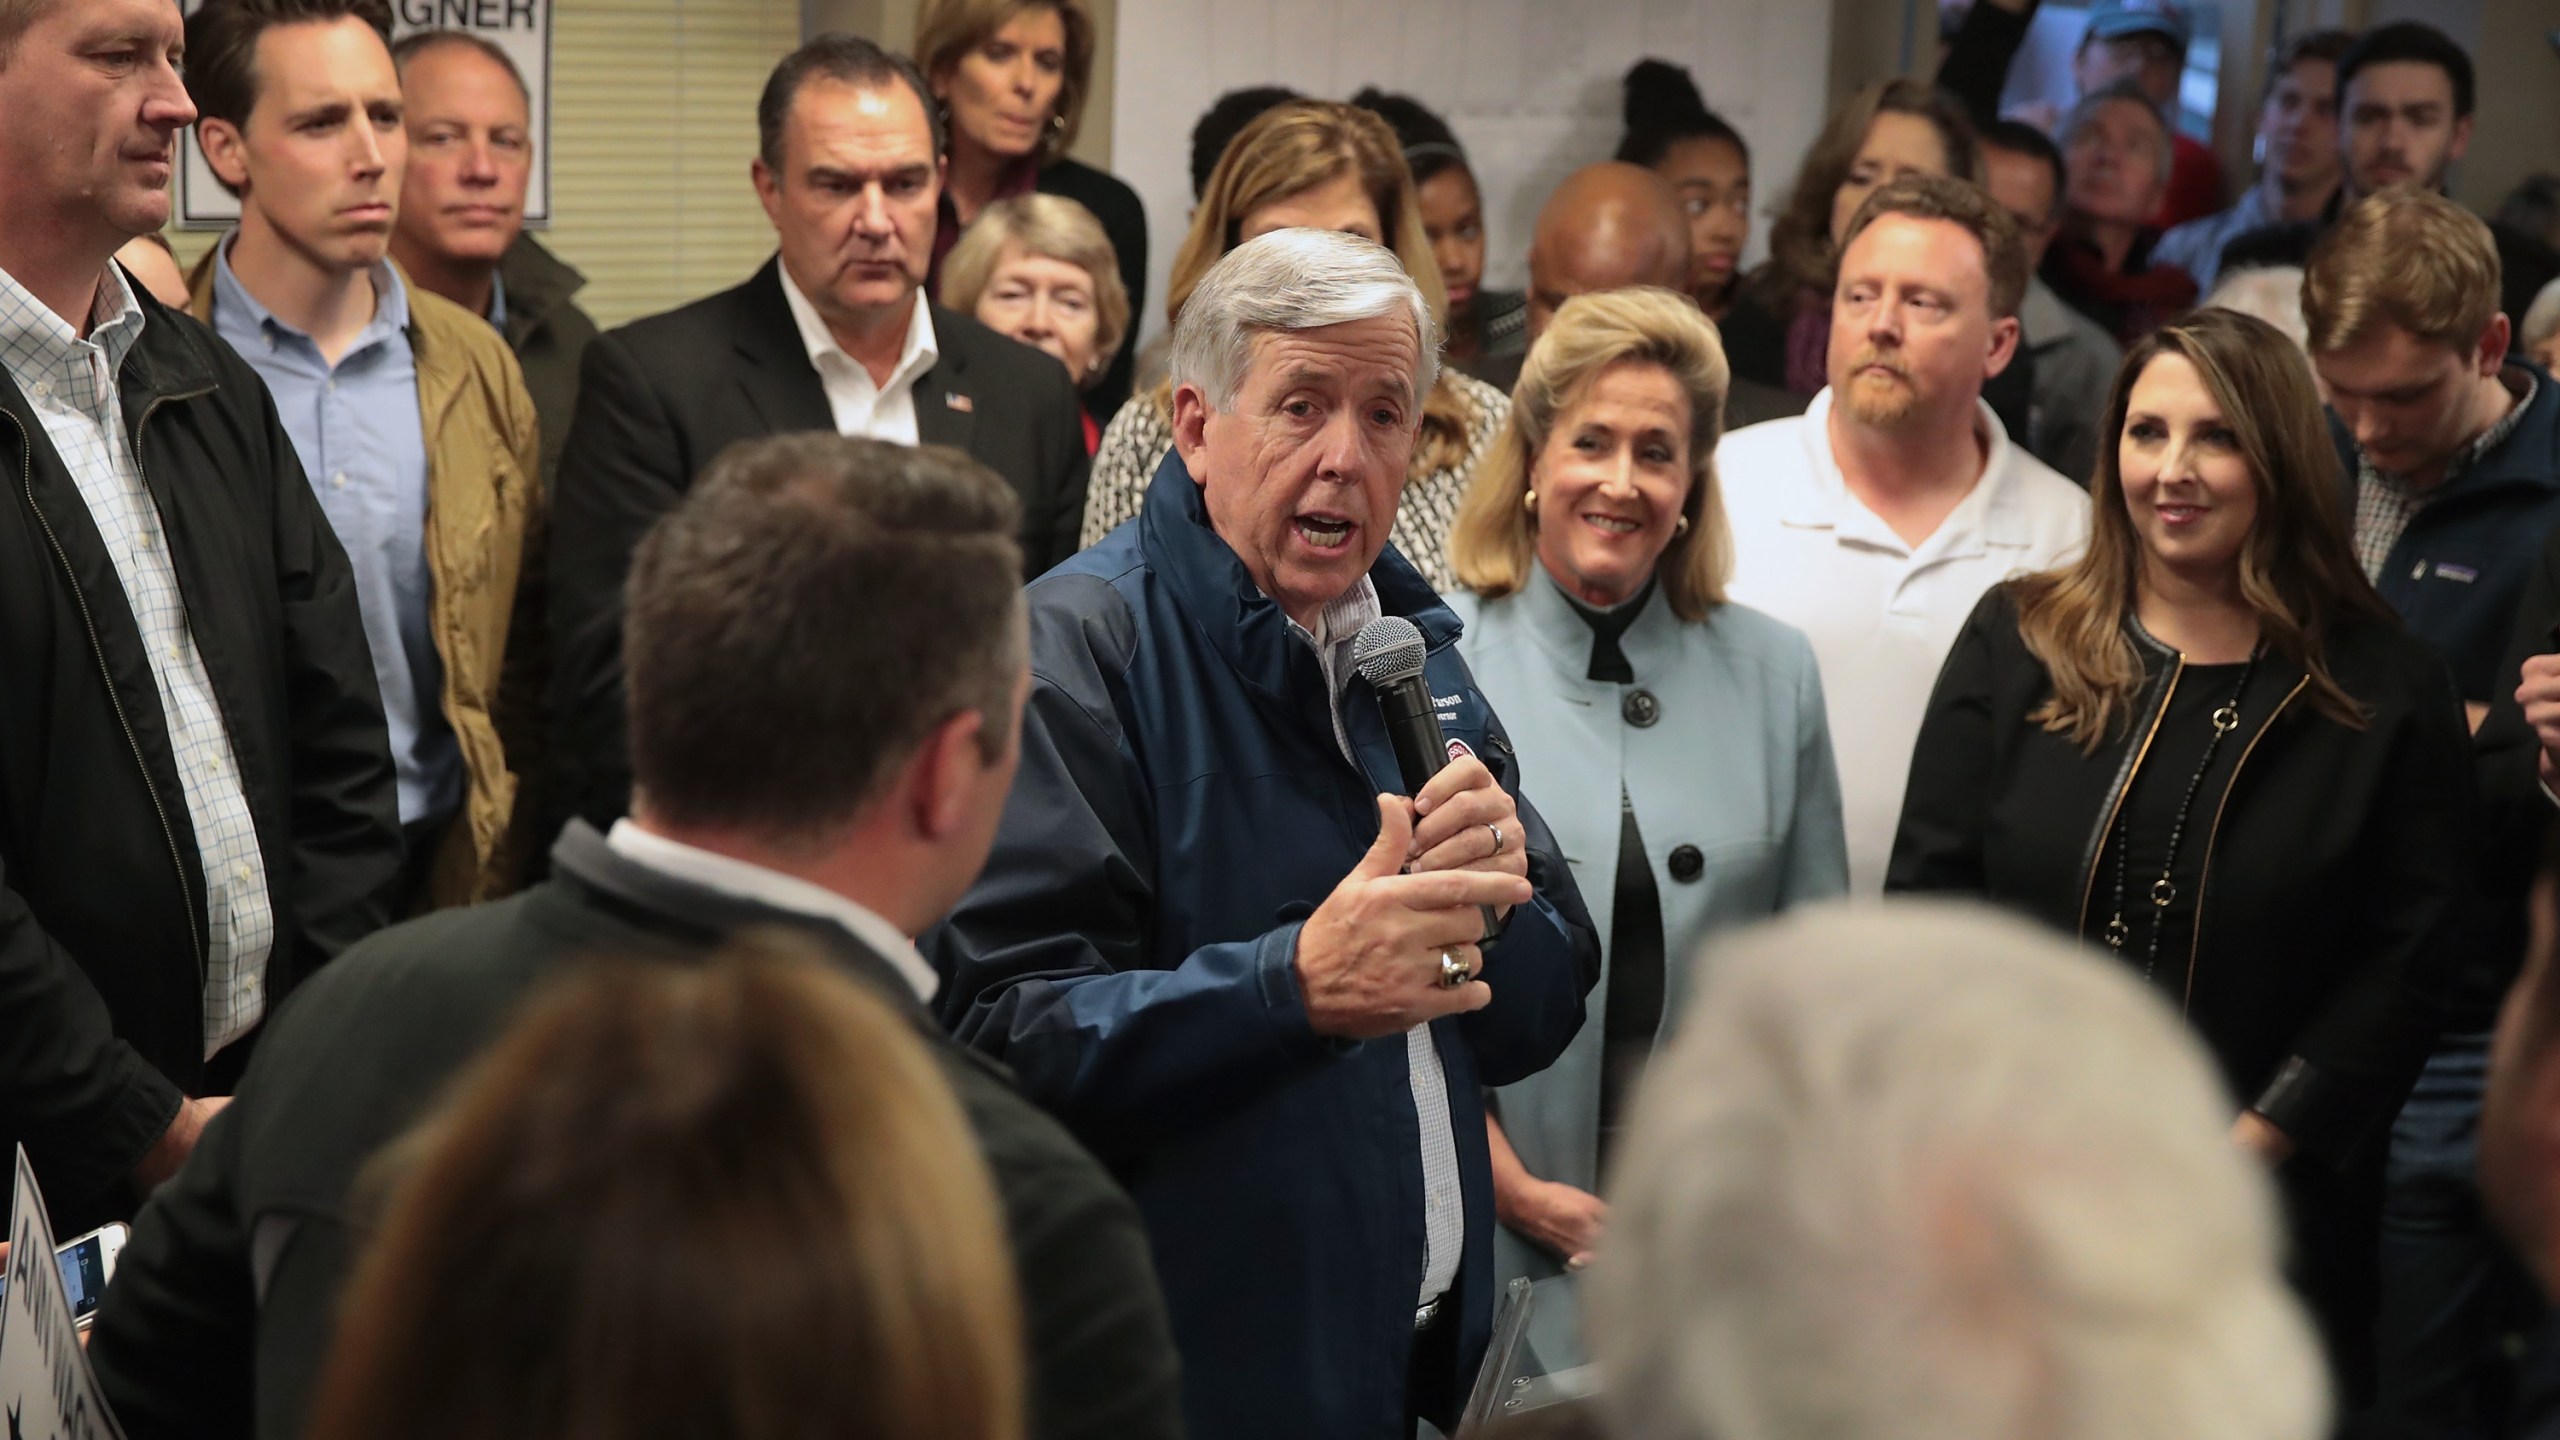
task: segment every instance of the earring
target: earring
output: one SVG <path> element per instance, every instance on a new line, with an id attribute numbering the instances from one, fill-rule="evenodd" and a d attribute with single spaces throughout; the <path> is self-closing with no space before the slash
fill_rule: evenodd
<path id="1" fill-rule="evenodd" d="M 1534 489 L 1524 490 L 1523 501 L 1523 509 L 1530 515 L 1534 516 L 1537 509 L 1537 495 Z"/>
<path id="2" fill-rule="evenodd" d="M 1691 527 L 1689 518 L 1685 514 L 1678 517 L 1675 527 L 1675 537 L 1685 535 Z"/>
<path id="3" fill-rule="evenodd" d="M 1048 123 L 1048 128 L 1054 134 L 1061 135 L 1065 132 L 1067 121 L 1062 113 L 1053 113 Z"/>

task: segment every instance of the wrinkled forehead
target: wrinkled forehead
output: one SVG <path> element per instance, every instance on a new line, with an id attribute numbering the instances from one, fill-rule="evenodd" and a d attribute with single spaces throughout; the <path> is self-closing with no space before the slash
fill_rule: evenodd
<path id="1" fill-rule="evenodd" d="M 2090 107 L 2065 138 L 2066 147 L 2097 136 L 2123 141 L 2166 140 L 2168 127 L 2164 117 L 2145 101 L 2119 95 L 2100 100 Z"/>
<path id="2" fill-rule="evenodd" d="M 176 0 L 17 0 L 16 4 L 0 3 L 0 45 L 12 49 L 30 33 L 41 29 L 54 48 L 78 49 L 103 38 L 131 36 L 158 39 L 175 44 L 183 38 L 184 18 Z M 0 64 L 6 64 L 7 52 L 0 49 Z"/>
<path id="3" fill-rule="evenodd" d="M 1987 260 L 1982 243 L 1969 229 L 1951 220 L 1887 212 L 1874 218 L 1852 241 L 1843 254 L 1839 267 L 1842 286 L 1863 282 L 1888 282 L 1942 289 L 1961 294 L 1988 296 Z"/>
<path id="4" fill-rule="evenodd" d="M 809 161 L 858 157 L 876 164 L 934 163 L 931 127 L 920 102 L 905 83 L 894 78 L 874 84 L 815 74 L 804 81 L 792 97 L 784 128 L 786 144 L 805 147 L 796 158 Z"/>
<path id="5" fill-rule="evenodd" d="M 530 112 L 529 97 L 511 70 L 460 37 L 437 40 L 407 54 L 399 63 L 399 77 L 414 119 L 424 112 L 464 114 L 493 123 L 528 123 Z"/>
<path id="6" fill-rule="evenodd" d="M 1305 391 L 1354 400 L 1390 398 L 1409 403 L 1415 400 L 1422 360 L 1417 329 L 1410 314 L 1393 313 L 1305 329 L 1257 329 L 1249 331 L 1245 391 L 1266 394 Z"/>

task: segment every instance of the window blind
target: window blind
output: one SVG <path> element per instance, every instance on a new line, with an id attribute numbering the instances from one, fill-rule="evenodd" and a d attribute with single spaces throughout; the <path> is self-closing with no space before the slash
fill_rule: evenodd
<path id="1" fill-rule="evenodd" d="M 605 327 L 678 305 L 739 283 L 773 250 L 773 238 L 747 174 L 756 147 L 755 104 L 770 69 L 802 39 L 799 0 L 557 0 L 553 64 L 554 111 L 550 136 L 554 219 L 540 239 L 589 278 L 579 301 Z"/>

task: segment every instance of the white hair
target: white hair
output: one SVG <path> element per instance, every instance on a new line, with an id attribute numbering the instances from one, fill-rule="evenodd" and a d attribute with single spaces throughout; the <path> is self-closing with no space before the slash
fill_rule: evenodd
<path id="1" fill-rule="evenodd" d="M 1618 1440 L 2315 1440 L 2326 1434 L 2327 1390 L 2315 1337 L 2279 1272 L 2279 1224 L 2268 1177 L 2226 1137 L 2236 1110 L 2185 1024 L 2119 967 L 2018 919 L 1940 902 L 1817 908 L 1710 946 L 1699 962 L 1707 979 L 1677 1040 L 1651 1066 L 1612 1178 L 1610 1226 L 1589 1289 L 1591 1335 Z"/>
<path id="2" fill-rule="evenodd" d="M 1169 361 L 1171 384 L 1199 386 L 1215 410 L 1230 407 L 1248 369 L 1256 333 L 1307 330 L 1402 313 L 1412 318 L 1419 348 L 1412 398 L 1417 405 L 1437 381 L 1441 336 L 1422 294 L 1391 250 L 1359 237 L 1330 231 L 1293 228 L 1270 232 L 1236 247 L 1213 265 L 1185 301 L 1174 326 Z"/>
<path id="3" fill-rule="evenodd" d="M 2301 266 L 2252 266 L 2224 272 L 2199 308 L 2222 308 L 2249 315 L 2275 326 L 2307 353 L 2308 327 L 2301 306 L 2305 274 Z"/>
<path id="4" fill-rule="evenodd" d="M 2056 134 L 2057 142 L 2066 152 L 2082 130 L 2094 121 L 2105 105 L 2121 101 L 2138 105 L 2150 113 L 2155 122 L 2151 135 L 2150 147 L 2154 156 L 2159 184 L 2167 184 L 2174 165 L 2174 139 L 2169 119 L 2136 78 L 2127 76 L 2083 96 L 2066 115 Z"/>
<path id="5" fill-rule="evenodd" d="M 2528 354 L 2560 330 L 2560 279 L 2554 279 L 2541 289 L 2525 312 L 2517 339 L 2517 347 Z"/>

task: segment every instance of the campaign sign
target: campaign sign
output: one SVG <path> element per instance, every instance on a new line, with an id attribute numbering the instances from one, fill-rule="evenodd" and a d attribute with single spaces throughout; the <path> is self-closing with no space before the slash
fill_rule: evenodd
<path id="1" fill-rule="evenodd" d="M 15 1184 L 5 1296 L 0 1294 L 0 1416 L 5 1418 L 7 1440 L 122 1440 L 123 1433 L 106 1405 L 82 1347 L 55 1256 L 55 1237 L 23 1145 L 15 1148 Z"/>
<path id="2" fill-rule="evenodd" d="M 534 150 L 524 213 L 528 224 L 538 229 L 551 218 L 548 194 L 552 41 L 555 0 L 392 0 L 395 40 L 423 30 L 460 30 L 496 44 L 512 61 L 527 85 Z M 177 180 L 176 215 L 181 228 L 226 229 L 239 217 L 239 201 L 219 183 L 190 128 L 182 138 Z M 184 10 L 192 15 L 202 0 L 184 0 Z"/>

